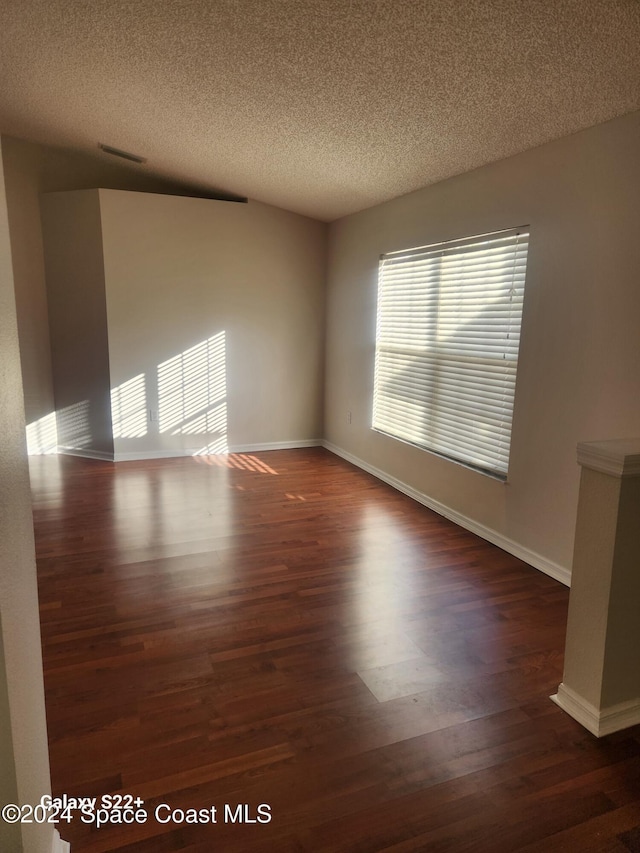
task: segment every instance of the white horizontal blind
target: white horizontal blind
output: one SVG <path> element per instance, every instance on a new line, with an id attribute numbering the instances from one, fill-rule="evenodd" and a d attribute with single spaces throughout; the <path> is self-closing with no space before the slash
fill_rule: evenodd
<path id="1" fill-rule="evenodd" d="M 379 280 L 373 428 L 505 479 L 507 473 L 528 244 L 528 230 L 517 229 L 385 255 L 380 261 Z"/>

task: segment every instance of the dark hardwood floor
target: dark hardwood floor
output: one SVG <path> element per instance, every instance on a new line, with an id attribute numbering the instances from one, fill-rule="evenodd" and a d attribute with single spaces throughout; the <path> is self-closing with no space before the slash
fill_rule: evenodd
<path id="1" fill-rule="evenodd" d="M 320 449 L 255 454 L 114 464 L 64 457 L 34 457 L 31 461 L 52 778 L 55 795 L 86 796 L 127 793 L 145 800 L 147 823 L 96 829 L 78 817 L 58 827 L 74 853 L 108 853 L 346 851 L 438 852 L 640 851 L 640 728 L 597 740 L 547 699 L 560 682 L 568 592 L 563 586 Z M 180 810 L 217 808 L 217 823 L 158 823 L 152 813 L 161 802 Z M 270 806 L 270 823 L 225 822 L 225 803 L 255 821 L 260 803 Z"/>

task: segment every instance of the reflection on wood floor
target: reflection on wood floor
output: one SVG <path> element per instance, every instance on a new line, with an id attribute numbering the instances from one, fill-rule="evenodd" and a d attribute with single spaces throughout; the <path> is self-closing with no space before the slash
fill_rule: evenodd
<path id="1" fill-rule="evenodd" d="M 568 592 L 563 586 L 323 450 L 315 449 L 114 464 L 59 456 L 31 458 L 53 794 L 96 797 L 117 792 L 142 797 L 150 817 L 145 823 L 96 829 L 76 817 L 58 828 L 75 853 L 128 853 L 273 851 L 450 851 L 640 851 L 640 731 L 636 728 L 598 741 L 547 699 L 560 682 Z M 161 802 L 177 810 L 217 808 L 217 823 L 157 822 L 152 813 Z M 260 803 L 270 806 L 270 823 L 225 822 L 224 804 L 256 821 Z"/>

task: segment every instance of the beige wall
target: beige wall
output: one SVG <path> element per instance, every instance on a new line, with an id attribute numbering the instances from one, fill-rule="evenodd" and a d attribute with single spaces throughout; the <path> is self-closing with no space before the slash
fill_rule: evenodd
<path id="1" fill-rule="evenodd" d="M 612 672 L 617 670 L 614 656 L 607 662 L 607 639 L 615 555 L 617 547 L 618 519 L 622 479 L 584 467 L 581 472 L 581 483 L 578 506 L 573 564 L 575 572 L 571 591 L 565 651 L 565 669 L 563 681 L 582 698 L 597 709 L 640 695 L 640 691 L 632 692 L 621 699 L 604 696 L 603 686 L 606 663 L 613 663 Z M 611 678 L 612 671 L 607 671 L 607 677 Z M 632 604 L 637 610 L 637 600 Z M 620 583 L 616 577 L 616 588 Z"/>
<path id="2" fill-rule="evenodd" d="M 25 414 L 27 423 L 33 423 L 50 415 L 54 408 L 46 291 L 39 201 L 41 161 L 41 147 L 3 138 L 2 143 L 14 271 L 15 293 L 21 354 L 23 384 L 25 391 Z"/>
<path id="3" fill-rule="evenodd" d="M 122 458 L 189 452 L 207 452 L 314 441 L 322 437 L 325 225 L 260 203 L 239 204 L 213 200 L 101 189 L 45 194 L 41 200 L 46 266 L 53 373 L 59 445 L 99 456 Z M 113 439 L 111 431 L 110 387 L 113 391 Z"/>
<path id="4" fill-rule="evenodd" d="M 327 353 L 325 436 L 330 442 L 501 537 L 562 570 L 570 568 L 578 491 L 577 441 L 637 436 L 640 420 L 640 336 L 637 329 L 640 312 L 640 244 L 637 233 L 640 210 L 640 113 L 635 113 L 397 199 L 334 223 L 330 230 L 326 347 Z M 370 430 L 374 354 L 377 264 L 380 253 L 526 224 L 530 224 L 531 236 L 509 478 L 506 485 Z"/>
<path id="5" fill-rule="evenodd" d="M 25 402 L 26 422 L 32 425 L 29 434 L 35 448 L 45 446 L 51 441 L 49 419 L 54 407 L 47 306 L 39 199 L 41 193 L 105 187 L 153 193 L 207 194 L 207 188 L 195 188 L 156 178 L 146 172 L 146 168 L 125 163 L 98 153 L 94 156 L 32 143 L 4 136 L 2 141 L 11 244 L 14 263 L 14 275 Z"/>
<path id="6" fill-rule="evenodd" d="M 238 445 L 314 439 L 321 436 L 323 379 L 323 295 L 326 225 L 258 203 L 242 205 L 219 202 L 209 209 L 232 211 L 226 227 L 213 217 L 210 224 L 222 235 L 218 243 L 207 234 L 207 250 L 198 258 L 200 263 L 218 262 L 222 265 L 215 284 L 222 288 L 215 299 L 209 291 L 210 279 L 206 282 L 204 302 L 197 292 L 206 277 L 200 274 L 189 293 L 186 316 L 198 326 L 203 305 L 232 313 L 237 327 L 232 340 L 227 338 L 232 354 L 228 375 L 245 383 L 246 390 L 228 412 L 232 438 Z M 163 194 L 165 210 L 172 204 L 168 194 L 184 194 L 174 202 L 193 212 L 210 200 L 187 197 L 207 190 L 175 185 L 119 163 L 4 137 L 5 161 L 11 242 L 16 262 L 15 285 L 28 432 L 34 448 L 41 450 L 53 441 L 51 434 L 54 400 L 49 323 L 49 308 L 55 325 L 60 320 L 47 298 L 39 197 L 43 193 L 101 187 L 141 191 L 131 195 L 149 202 Z M 143 444 L 149 453 L 152 448 L 184 446 L 186 439 L 163 436 L 159 445 L 119 438 L 120 452 L 137 452 Z M 180 258 L 179 241 L 170 223 L 165 222 L 166 252 Z M 133 358 L 157 369 L 145 355 L 134 336 L 130 349 Z M 114 284 L 112 306 L 117 317 L 118 304 L 123 304 Z M 229 274 L 234 263 L 240 277 L 232 286 Z M 190 336 L 176 329 L 176 346 Z M 255 411 L 260 411 L 261 427 L 257 436 Z M 144 276 L 142 255 L 138 253 L 136 263 Z M 193 255 L 186 268 L 195 269 Z M 147 316 L 140 300 L 136 305 Z M 150 341 L 150 352 L 158 344 Z"/>
<path id="7" fill-rule="evenodd" d="M 20 803 L 36 803 L 50 788 L 34 546 L 26 452 L 23 397 L 19 355 L 14 291 L 4 182 L 0 163 L 0 394 L 0 434 L 2 442 L 0 457 L 0 631 L 0 755 L 3 759 L 1 792 L 3 796 L 17 796 Z M 21 833 L 13 826 L 0 820 L 0 849 L 9 853 L 23 849 L 35 853 L 49 853 L 52 848 L 53 827 L 49 825 L 24 824 Z"/>
<path id="8" fill-rule="evenodd" d="M 606 665 L 602 686 L 602 705 L 612 705 L 632 699 L 638 702 L 640 698 L 640 623 L 638 619 L 638 605 L 640 601 L 640 535 L 637 522 L 640 517 L 640 477 L 623 478 L 620 488 L 619 511 L 617 522 L 614 561 L 615 572 L 612 583 L 609 604 L 609 628 L 606 650 Z"/>
<path id="9" fill-rule="evenodd" d="M 97 189 L 72 192 L 45 194 L 41 198 L 44 246 L 49 312 L 53 383 L 59 447 L 112 459 L 113 449 L 109 395 L 110 391 L 105 290 L 99 198 Z"/>
<path id="10" fill-rule="evenodd" d="M 112 387 L 124 389 L 125 409 L 129 400 L 133 429 L 116 430 L 116 454 L 194 451 L 226 446 L 233 448 L 315 440 L 322 436 L 323 340 L 325 225 L 260 203 L 238 204 L 201 199 L 100 190 L 108 312 L 109 352 Z M 150 408 L 161 417 L 142 426 L 142 412 Z M 199 396 L 209 384 L 214 385 L 210 399 Z"/>
<path id="11" fill-rule="evenodd" d="M 12 729 L 9 696 L 9 690 L 5 665 L 5 656 L 2 635 L 2 622 L 0 609 L 0 769 L 0 807 L 8 803 L 19 803 L 18 796 L 16 769 L 13 746 L 13 734 Z M 20 850 L 21 839 L 20 826 L 16 824 L 8 824 L 2 820 L 0 824 L 0 841 L 1 849 L 12 852 Z"/>

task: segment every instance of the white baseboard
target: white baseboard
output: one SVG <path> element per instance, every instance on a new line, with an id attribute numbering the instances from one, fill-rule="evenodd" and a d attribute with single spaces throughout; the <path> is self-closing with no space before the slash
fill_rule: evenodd
<path id="1" fill-rule="evenodd" d="M 52 853 L 70 853 L 70 843 L 62 840 L 58 831 L 54 830 L 52 842 Z"/>
<path id="2" fill-rule="evenodd" d="M 114 456 L 114 462 L 135 461 L 139 461 L 168 458 L 177 458 L 181 457 L 192 456 L 192 452 L 185 450 L 154 450 L 150 451 L 115 452 Z"/>
<path id="3" fill-rule="evenodd" d="M 231 453 L 238 453 L 261 452 L 284 449 L 294 449 L 323 446 L 322 439 L 308 439 L 245 445 L 230 445 L 225 455 Z M 148 451 L 116 452 L 114 461 L 118 462 L 127 461 L 135 461 L 166 458 L 175 458 L 190 457 L 198 454 L 198 448 L 189 449 L 157 450 Z"/>
<path id="4" fill-rule="evenodd" d="M 456 511 L 359 458 L 328 441 L 324 441 L 323 446 L 328 450 L 369 473 L 437 513 L 522 560 L 540 571 L 565 585 L 570 586 L 571 570 L 549 560 L 541 555 Z"/>
<path id="5" fill-rule="evenodd" d="M 600 710 L 585 700 L 569 687 L 562 683 L 558 686 L 558 692 L 549 698 L 596 737 L 601 737 L 640 724 L 640 699 L 633 700 L 617 704 Z"/>
<path id="6" fill-rule="evenodd" d="M 87 449 L 75 448 L 63 446 L 58 446 L 56 453 L 63 455 L 67 455 L 104 461 L 114 461 L 114 454 L 110 453 Z"/>
<path id="7" fill-rule="evenodd" d="M 323 439 L 308 439 L 304 440 L 298 440 L 246 445 L 234 445 L 229 448 L 230 453 L 263 452 L 267 451 L 285 449 L 297 449 L 323 446 Z"/>

